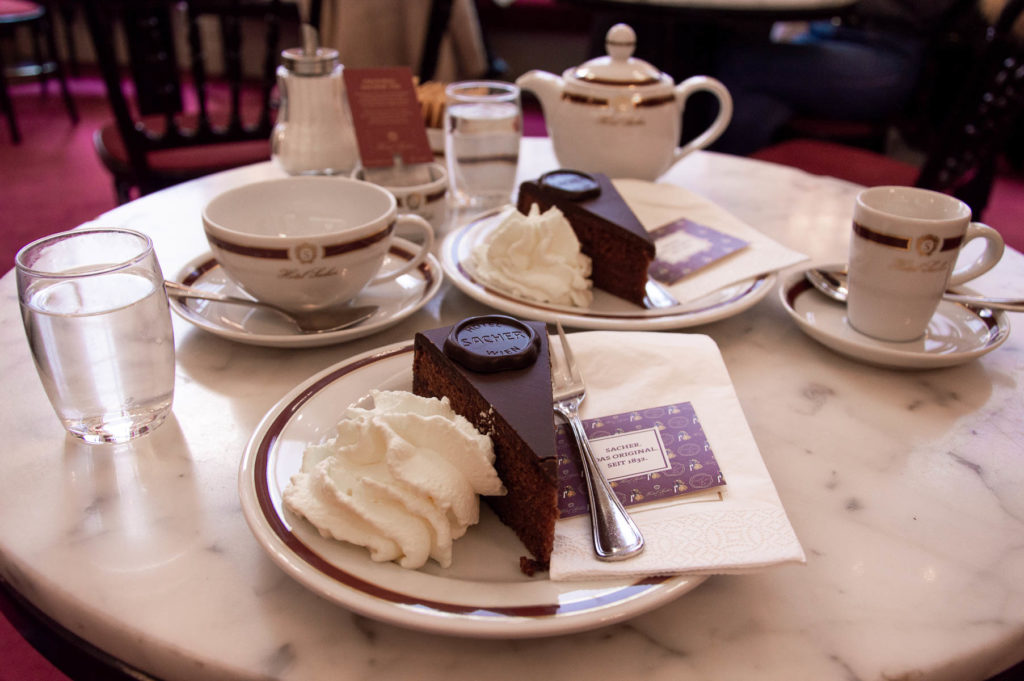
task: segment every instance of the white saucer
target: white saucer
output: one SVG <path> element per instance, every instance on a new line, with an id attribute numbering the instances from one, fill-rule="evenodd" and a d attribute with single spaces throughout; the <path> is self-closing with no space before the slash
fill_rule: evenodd
<path id="1" fill-rule="evenodd" d="M 441 245 L 441 259 L 445 272 L 457 288 L 478 301 L 514 316 L 552 323 L 559 322 L 578 328 L 600 330 L 664 330 L 684 328 L 714 322 L 743 312 L 764 298 L 773 287 L 777 276 L 773 273 L 768 273 L 726 286 L 698 299 L 674 306 L 654 309 L 642 309 L 632 303 L 595 288 L 593 302 L 589 308 L 583 308 L 543 303 L 518 297 L 485 284 L 474 276 L 469 264 L 472 250 L 502 220 L 511 205 L 487 212 L 447 236 Z"/>
<path id="2" fill-rule="evenodd" d="M 372 389 L 412 390 L 412 342 L 401 342 L 355 356 L 310 377 L 284 396 L 264 417 L 249 442 L 240 462 L 238 486 L 244 518 L 263 549 L 282 570 L 318 595 L 365 616 L 412 629 L 477 638 L 520 638 L 559 635 L 607 626 L 658 607 L 690 591 L 707 579 L 703 574 L 644 578 L 620 578 L 584 581 L 550 581 L 544 573 L 529 578 L 520 571 L 519 558 L 525 551 L 512 530 L 502 524 L 484 503 L 480 521 L 455 543 L 452 567 L 442 568 L 432 561 L 418 570 L 405 569 L 392 562 L 374 563 L 365 549 L 321 536 L 316 528 L 284 507 L 282 494 L 293 474 L 300 469 L 304 448 L 333 433 L 344 406 L 357 402 Z"/>
<path id="3" fill-rule="evenodd" d="M 274 313 L 243 306 L 191 299 L 185 300 L 170 298 L 171 308 L 183 319 L 206 331 L 237 342 L 272 347 L 314 347 L 346 342 L 376 333 L 403 320 L 424 306 L 439 290 L 443 280 L 442 267 L 434 256 L 430 254 L 418 268 L 393 280 L 366 287 L 353 301 L 353 305 L 379 305 L 377 312 L 367 320 L 351 328 L 316 334 L 302 334 Z M 177 275 L 176 282 L 217 293 L 250 298 L 232 281 L 211 253 L 207 252 L 189 262 Z M 397 260 L 408 260 L 413 257 L 417 246 L 396 236 L 384 263 L 383 268 L 398 267 Z"/>
<path id="4" fill-rule="evenodd" d="M 922 339 L 905 342 L 882 341 L 862 334 L 851 327 L 846 318 L 846 306 L 824 296 L 807 281 L 802 268 L 787 278 L 779 290 L 779 296 L 787 312 L 807 335 L 833 350 L 847 356 L 879 366 L 911 369 L 926 369 L 952 366 L 972 360 L 996 349 L 1009 337 L 1010 325 L 1004 312 L 942 300 Z"/>

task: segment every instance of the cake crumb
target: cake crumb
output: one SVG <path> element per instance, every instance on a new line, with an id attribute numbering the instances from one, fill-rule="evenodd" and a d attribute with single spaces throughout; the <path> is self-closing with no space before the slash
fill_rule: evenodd
<path id="1" fill-rule="evenodd" d="M 494 421 L 494 410 L 492 405 L 488 410 L 479 412 L 478 418 L 477 429 L 484 434 L 490 436 L 494 435 L 495 430 Z"/>
<path id="2" fill-rule="evenodd" d="M 534 576 L 536 572 L 548 570 L 548 563 L 539 561 L 536 560 L 527 556 L 520 556 L 520 568 L 521 572 L 530 577 Z"/>

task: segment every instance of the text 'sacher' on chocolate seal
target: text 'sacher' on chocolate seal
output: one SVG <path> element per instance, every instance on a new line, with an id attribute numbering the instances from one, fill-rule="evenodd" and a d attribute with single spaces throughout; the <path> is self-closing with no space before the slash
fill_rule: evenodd
<path id="1" fill-rule="evenodd" d="M 581 171 L 562 169 L 543 173 L 537 183 L 565 199 L 577 201 L 595 198 L 600 195 L 601 191 L 600 185 L 594 177 Z"/>
<path id="2" fill-rule="evenodd" d="M 444 351 L 447 356 L 469 370 L 486 373 L 525 368 L 533 364 L 537 359 L 540 349 L 540 339 L 532 328 L 517 319 L 502 315 L 486 315 L 466 319 L 453 326 L 444 344 Z"/>

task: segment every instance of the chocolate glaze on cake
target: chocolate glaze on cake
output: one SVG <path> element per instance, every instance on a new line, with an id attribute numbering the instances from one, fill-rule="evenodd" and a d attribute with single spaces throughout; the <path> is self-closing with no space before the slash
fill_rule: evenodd
<path id="1" fill-rule="evenodd" d="M 606 175 L 597 173 L 589 174 L 568 170 L 561 170 L 546 174 L 536 181 L 527 181 L 520 185 L 517 209 L 526 215 L 532 204 L 537 204 L 542 212 L 556 205 L 566 217 L 580 241 L 582 252 L 592 259 L 592 274 L 594 286 L 643 306 L 647 281 L 647 270 L 655 255 L 655 245 L 653 240 Z M 582 191 L 584 183 L 579 176 L 590 177 L 600 190 L 595 196 L 593 191 Z"/>
<path id="2" fill-rule="evenodd" d="M 414 340 L 413 393 L 431 397 L 448 397 L 453 409 L 492 439 L 496 456 L 495 467 L 509 493 L 505 496 L 484 498 L 501 520 L 514 530 L 534 558 L 521 563 L 526 571 L 547 566 L 553 542 L 554 524 L 557 519 L 557 475 L 549 350 L 546 326 L 542 323 L 521 321 L 498 314 L 464 320 L 456 325 L 417 333 Z M 482 359 L 484 371 L 473 368 Z M 532 363 L 522 359 L 533 356 Z"/>

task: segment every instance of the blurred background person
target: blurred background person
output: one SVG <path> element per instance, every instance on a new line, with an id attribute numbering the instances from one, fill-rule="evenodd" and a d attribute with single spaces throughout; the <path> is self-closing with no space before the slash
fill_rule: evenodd
<path id="1" fill-rule="evenodd" d="M 737 35 L 723 43 L 716 56 L 715 75 L 726 84 L 734 98 L 735 112 L 730 127 L 713 148 L 718 151 L 746 155 L 777 140 L 786 125 L 796 117 L 885 125 L 908 107 L 920 81 L 929 45 L 947 29 L 975 11 L 974 0 L 862 0 L 842 19 L 776 24 L 767 40 L 751 41 L 749 35 Z"/>

